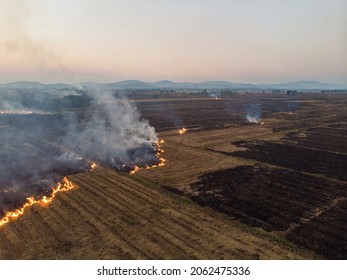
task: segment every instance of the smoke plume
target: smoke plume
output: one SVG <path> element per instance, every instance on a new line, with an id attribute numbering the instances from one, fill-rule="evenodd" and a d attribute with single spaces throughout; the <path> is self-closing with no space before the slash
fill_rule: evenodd
<path id="1" fill-rule="evenodd" d="M 62 177 L 72 174 L 88 171 L 92 162 L 96 162 L 114 169 L 128 172 L 137 166 L 144 166 L 158 164 L 156 143 L 158 139 L 155 130 L 147 121 L 142 119 L 136 107 L 124 97 L 117 97 L 111 92 L 92 91 L 88 92 L 79 91 L 67 96 L 63 91 L 60 97 L 56 93 L 49 95 L 45 90 L 39 91 L 34 95 L 24 93 L 20 90 L 15 91 L 11 90 L 10 94 L 0 92 L 0 111 L 4 112 L 0 116 L 0 171 L 2 175 L 0 179 L 0 217 L 2 212 L 10 210 L 22 204 L 28 196 L 40 197 L 47 194 L 51 189 Z"/>
<path id="2" fill-rule="evenodd" d="M 261 111 L 260 104 L 249 104 L 246 108 L 246 119 L 251 123 L 259 123 L 261 116 Z"/>
<path id="3" fill-rule="evenodd" d="M 158 139 L 154 128 L 149 125 L 148 121 L 142 120 L 139 113 L 134 105 L 124 98 L 116 98 L 111 93 L 99 92 L 93 95 L 91 107 L 94 108 L 93 112 L 82 117 L 74 114 L 70 116 L 70 124 L 67 135 L 64 139 L 64 145 L 94 161 L 100 161 L 119 170 L 126 168 L 132 168 L 136 165 L 142 165 L 158 163 L 154 153 L 151 153 L 153 145 Z"/>

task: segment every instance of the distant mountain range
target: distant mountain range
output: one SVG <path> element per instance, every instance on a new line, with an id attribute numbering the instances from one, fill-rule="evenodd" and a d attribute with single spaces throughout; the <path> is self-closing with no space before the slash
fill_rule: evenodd
<path id="1" fill-rule="evenodd" d="M 156 82 L 145 82 L 137 80 L 126 80 L 112 83 L 104 83 L 86 82 L 79 85 L 73 85 L 60 83 L 54 84 L 44 84 L 37 82 L 31 82 L 23 81 L 4 84 L 0 84 L 0 89 L 49 89 L 53 90 L 84 89 L 90 89 L 94 88 L 119 90 L 130 89 L 141 89 L 146 90 L 157 89 L 172 89 L 201 90 L 205 89 L 210 90 L 233 89 L 243 89 L 247 90 L 258 89 L 298 90 L 338 90 L 347 89 L 347 84 L 339 84 L 341 85 L 322 83 L 315 81 L 299 81 L 274 84 L 267 84 L 235 83 L 224 81 L 209 81 L 197 83 L 185 82 L 173 82 L 168 80 L 164 80 Z"/>

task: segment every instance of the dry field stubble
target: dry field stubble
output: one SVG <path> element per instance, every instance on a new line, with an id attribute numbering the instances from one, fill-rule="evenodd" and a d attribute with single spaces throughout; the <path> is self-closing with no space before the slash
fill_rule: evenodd
<path id="1" fill-rule="evenodd" d="M 190 134 L 180 135 L 165 133 L 169 149 L 176 151 L 172 155 L 168 153 L 168 159 L 173 158 L 172 167 L 169 160 L 166 169 L 153 171 L 160 172 L 157 182 L 167 189 L 183 194 L 203 206 L 211 207 L 253 227 L 261 228 L 318 254 L 320 258 L 347 259 L 347 223 L 344 215 L 347 203 L 347 179 L 345 171 L 347 164 L 347 98 L 343 95 L 335 95 L 303 94 L 295 100 L 287 96 L 277 96 L 247 97 L 237 99 L 234 103 L 239 105 L 232 109 L 235 112 L 245 107 L 244 102 L 255 104 L 262 108 L 264 125 L 248 125 L 244 122 L 240 123 L 236 116 L 232 122 L 223 113 L 218 116 L 220 122 L 215 124 L 216 129 L 210 128 L 210 119 L 216 119 L 215 108 L 210 100 L 211 110 L 198 120 L 196 127 L 192 127 Z M 176 161 L 185 166 L 184 171 L 174 179 L 170 177 L 171 171 L 177 169 Z M 204 107 L 208 101 L 196 101 L 195 108 Z M 191 102 L 189 111 L 195 112 Z M 224 106 L 220 103 L 215 106 L 220 109 Z M 192 112 L 189 122 L 195 117 Z M 155 178 L 155 174 L 151 174 L 151 179 Z M 203 123 L 209 124 L 204 128 Z M 223 102 L 229 103 L 232 99 Z"/>
<path id="2" fill-rule="evenodd" d="M 168 192 L 135 177 L 99 167 L 95 172 L 75 175 L 70 177 L 76 188 L 67 193 L 62 193 L 46 208 L 34 206 L 24 215 L 0 229 L 0 255 L 2 259 L 260 259 L 310 258 L 313 256 L 261 231 L 252 230 L 213 211 L 199 207 L 186 198 Z"/>
<path id="3" fill-rule="evenodd" d="M 46 208 L 34 206 L 24 216 L 0 228 L 0 258 L 5 259 L 282 259 L 302 258 L 309 259 L 318 257 L 343 258 L 346 239 L 345 233 L 346 225 L 342 215 L 346 194 L 346 186 L 339 173 L 323 172 L 312 162 L 310 168 L 298 166 L 299 171 L 284 162 L 291 162 L 291 158 L 273 161 L 277 154 L 281 157 L 286 155 L 283 148 L 274 153 L 262 145 L 263 149 L 253 147 L 265 142 L 305 147 L 311 151 L 310 145 L 325 145 L 316 140 L 306 137 L 308 133 L 316 135 L 317 130 L 329 140 L 333 130 L 339 137 L 333 148 L 342 158 L 339 164 L 344 162 L 345 136 L 343 126 L 345 119 L 345 102 L 343 98 L 332 96 L 328 101 L 306 95 L 294 103 L 286 97 L 266 95 L 261 97 L 237 97 L 225 100 L 196 99 L 143 102 L 137 103 L 143 115 L 161 132 L 159 136 L 165 140 L 163 157 L 167 160 L 164 167 L 140 171 L 132 175 L 116 172 L 99 166 L 94 172 L 75 175 L 69 177 L 76 186 L 71 192 L 61 194 Z M 262 103 L 265 125 L 249 125 L 244 120 L 244 109 L 247 103 Z M 289 208 L 280 209 L 275 202 L 289 198 L 298 201 L 300 208 L 294 213 Z M 305 187 L 309 181 L 308 189 L 298 193 L 291 181 L 296 177 Z M 318 178 L 323 178 L 324 186 L 329 189 L 321 195 L 321 188 L 313 188 Z M 185 126 L 189 129 L 188 134 L 178 135 L 176 129 Z M 314 203 L 303 199 L 315 195 Z M 169 117 L 163 116 L 162 110 L 172 113 Z M 329 245 L 334 245 L 341 249 L 329 249 Z M 273 188 L 280 188 L 278 193 L 273 192 Z M 333 220 L 333 230 L 328 229 Z"/>
<path id="4" fill-rule="evenodd" d="M 347 140 L 347 100 L 345 95 L 334 95 L 304 94 L 296 100 L 289 100 L 287 96 L 272 96 L 255 97 L 255 101 L 262 107 L 265 124 L 261 126 L 240 124 L 235 121 L 231 128 L 213 129 L 209 127 L 202 131 L 180 136 L 172 136 L 167 140 L 186 148 L 184 153 L 187 160 L 181 159 L 181 165 L 190 170 L 190 179 L 195 181 L 189 184 L 180 184 L 176 181 L 171 181 L 167 189 L 176 190 L 203 206 L 207 206 L 227 214 L 240 221 L 253 227 L 259 227 L 318 254 L 320 258 L 347 259 L 347 223 L 344 215 L 347 203 L 347 179 L 345 171 L 347 164 L 346 144 Z M 221 158 L 222 168 L 212 161 L 201 161 L 199 166 L 194 164 L 193 153 L 189 164 L 189 150 L 194 148 L 204 153 L 211 152 L 210 158 L 214 159 L 213 153 L 226 156 L 230 159 Z M 221 118 L 219 125 L 226 127 L 227 120 Z M 215 172 L 207 172 L 212 168 Z M 206 119 L 211 116 L 206 114 Z"/>

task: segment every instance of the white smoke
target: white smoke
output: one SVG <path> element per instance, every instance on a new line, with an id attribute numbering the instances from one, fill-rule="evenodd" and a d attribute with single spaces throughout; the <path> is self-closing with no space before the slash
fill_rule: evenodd
<path id="1" fill-rule="evenodd" d="M 0 114 L 0 188 L 0 217 L 2 210 L 12 209 L 24 202 L 26 197 L 45 195 L 60 178 L 72 174 L 89 171 L 92 161 L 114 169 L 128 172 L 137 167 L 157 164 L 161 161 L 157 158 L 157 145 L 158 138 L 154 128 L 146 120 L 142 119 L 135 105 L 125 98 L 116 97 L 112 92 L 96 91 L 91 92 L 84 92 L 80 95 L 64 96 L 60 98 L 45 95 L 45 91 L 41 91 L 49 100 L 44 99 L 40 104 L 40 96 L 28 95 L 25 91 L 1 96 L 0 107 L 4 114 Z M 42 108 L 46 108 L 49 103 L 53 111 L 49 114 L 35 114 Z M 31 108 L 23 104 L 34 104 L 35 109 Z"/>
<path id="2" fill-rule="evenodd" d="M 208 95 L 216 100 L 219 100 L 220 98 L 220 92 L 215 91 L 213 92 L 209 92 Z"/>
<path id="3" fill-rule="evenodd" d="M 70 121 L 71 125 L 64 140 L 65 145 L 73 149 L 76 144 L 80 147 L 76 150 L 88 159 L 100 161 L 117 169 L 121 169 L 122 164 L 131 168 L 137 165 L 146 165 L 146 163 L 154 163 L 156 160 L 155 154 L 150 152 L 158 139 L 154 128 L 149 125 L 148 121 L 142 119 L 136 107 L 132 104 L 124 97 L 120 98 L 115 97 L 109 92 L 100 91 L 91 93 L 93 99 L 92 106 L 94 109 L 92 114 L 88 116 L 88 121 L 75 119 L 73 115 Z"/>
<path id="4" fill-rule="evenodd" d="M 261 115 L 261 111 L 260 104 L 249 104 L 246 108 L 246 119 L 251 123 L 259 123 L 260 121 Z"/>

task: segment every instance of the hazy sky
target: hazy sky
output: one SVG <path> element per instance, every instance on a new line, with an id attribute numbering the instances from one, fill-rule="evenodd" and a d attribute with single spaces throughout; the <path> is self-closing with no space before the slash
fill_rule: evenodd
<path id="1" fill-rule="evenodd" d="M 154 81 L 166 79 L 178 81 L 226 80 L 236 82 L 280 82 L 298 80 L 314 80 L 333 83 L 347 83 L 347 0 L 159 0 L 0 0 L 0 82 L 8 82 L 20 80 L 32 80 L 44 82 L 62 82 L 77 83 L 85 81 L 112 82 L 127 79 L 138 79 L 146 81 Z"/>

